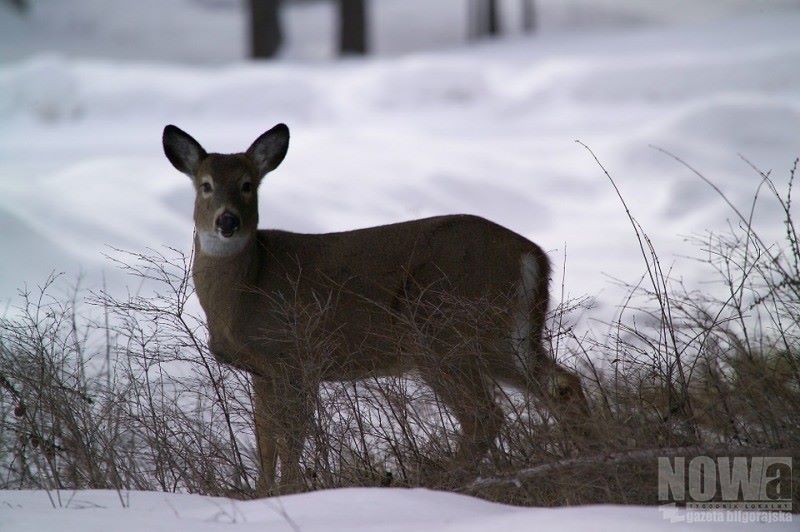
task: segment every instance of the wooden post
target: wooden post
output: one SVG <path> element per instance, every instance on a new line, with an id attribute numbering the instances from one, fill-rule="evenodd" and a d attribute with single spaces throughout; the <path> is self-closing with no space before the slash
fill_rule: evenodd
<path id="1" fill-rule="evenodd" d="M 360 55 L 364 55 L 368 52 L 367 37 L 367 17 L 365 0 L 339 0 L 339 51 L 341 55 L 347 55 L 351 54 Z"/>
<path id="2" fill-rule="evenodd" d="M 256 58 L 270 58 L 276 55 L 282 45 L 282 35 L 280 21 L 280 0 L 250 0 L 251 44 L 251 57 Z"/>
<path id="3" fill-rule="evenodd" d="M 470 39 L 475 39 L 485 37 L 492 37 L 500 34 L 499 13 L 497 2 L 496 0 L 469 0 L 468 7 L 468 34 Z"/>
<path id="4" fill-rule="evenodd" d="M 498 35 L 500 33 L 497 0 L 485 0 L 486 4 L 487 16 L 486 25 L 487 23 L 487 30 L 486 34 L 491 37 Z"/>
<path id="5" fill-rule="evenodd" d="M 525 33 L 530 33 L 534 31 L 536 27 L 536 19 L 535 0 L 521 0 L 522 4 L 522 28 Z"/>

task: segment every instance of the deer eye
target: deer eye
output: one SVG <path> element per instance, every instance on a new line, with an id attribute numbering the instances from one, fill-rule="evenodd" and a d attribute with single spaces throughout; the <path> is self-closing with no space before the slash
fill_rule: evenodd
<path id="1" fill-rule="evenodd" d="M 210 194 L 212 191 L 212 187 L 210 183 L 208 182 L 202 182 L 200 186 L 201 191 L 205 194 Z"/>
<path id="2" fill-rule="evenodd" d="M 250 193 L 252 190 L 252 185 L 250 181 L 245 181 L 247 182 L 242 183 L 241 188 L 242 192 L 246 193 Z"/>

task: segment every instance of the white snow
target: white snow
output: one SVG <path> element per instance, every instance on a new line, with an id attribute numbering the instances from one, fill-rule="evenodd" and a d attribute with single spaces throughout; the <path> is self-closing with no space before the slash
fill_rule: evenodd
<path id="1" fill-rule="evenodd" d="M 486 216 L 544 245 L 560 270 L 567 252 L 566 288 L 572 295 L 599 294 L 607 309 L 618 302 L 607 276 L 633 281 L 643 271 L 634 237 L 610 184 L 576 138 L 588 144 L 608 168 L 668 265 L 677 260 L 676 272 L 692 284 L 706 275 L 699 264 L 675 257 L 697 253 L 682 237 L 725 226 L 732 213 L 708 187 L 670 158 L 650 148 L 651 144 L 670 150 L 708 175 L 739 205 L 746 208 L 760 178 L 739 158 L 740 153 L 782 180 L 800 149 L 800 11 L 794 10 L 671 26 L 588 33 L 556 32 L 464 48 L 399 57 L 331 62 L 233 63 L 218 67 L 71 58 L 54 52 L 0 65 L 0 250 L 0 299 L 9 301 L 24 283 L 35 284 L 51 271 L 84 272 L 83 286 L 97 286 L 103 270 L 111 286 L 123 283 L 104 256 L 111 246 L 135 251 L 165 245 L 190 250 L 192 191 L 186 178 L 173 169 L 160 151 L 162 126 L 171 122 L 190 132 L 210 151 L 240 151 L 276 122 L 287 122 L 293 133 L 288 159 L 260 188 L 261 226 L 312 232 L 343 230 L 445 213 L 468 212 Z M 775 207 L 762 202 L 755 219 L 769 237 L 778 238 L 782 230 Z"/>
<path id="2" fill-rule="evenodd" d="M 796 522 L 742 522 L 741 515 L 734 512 L 693 512 L 688 517 L 683 510 L 666 510 L 652 507 L 592 506 L 554 509 L 512 507 L 465 496 L 422 489 L 376 488 L 349 488 L 243 502 L 202 496 L 145 492 L 86 491 L 61 492 L 53 505 L 44 491 L 0 491 L 0 529 L 9 532 L 38 532 L 48 530 L 91 532 L 188 531 L 197 532 L 227 530 L 328 532 L 393 531 L 436 531 L 483 532 L 490 530 L 509 532 L 570 532 L 574 531 L 659 532 L 721 530 L 767 530 L 771 532 L 796 529 Z M 724 522 L 688 522 L 687 518 L 718 518 Z"/>
<path id="3" fill-rule="evenodd" d="M 287 122 L 293 133 L 287 161 L 260 186 L 261 226 L 313 232 L 337 231 L 445 213 L 468 212 L 486 216 L 544 245 L 560 271 L 566 254 L 566 288 L 572 295 L 599 294 L 607 309 L 617 301 L 606 276 L 632 281 L 643 271 L 635 239 L 611 186 L 576 138 L 589 145 L 612 173 L 631 207 L 666 261 L 692 284 L 708 275 L 699 264 L 679 257 L 696 253 L 682 238 L 709 229 L 724 229 L 731 215 L 721 200 L 687 170 L 649 145 L 667 148 L 712 178 L 737 205 L 746 207 L 760 180 L 738 154 L 783 178 L 800 150 L 800 11 L 786 8 L 794 1 L 702 0 L 673 3 L 624 0 L 540 0 L 540 33 L 480 45 L 397 56 L 409 50 L 461 45 L 466 29 L 456 23 L 442 31 L 443 16 L 463 21 L 463 2 L 441 1 L 422 18 L 418 12 L 435 4 L 421 0 L 386 0 L 373 12 L 379 57 L 328 63 L 333 33 L 329 4 L 294 5 L 286 13 L 289 45 L 282 61 L 259 64 L 243 62 L 245 18 L 233 0 L 83 0 L 79 2 L 40 0 L 22 20 L 0 5 L 0 303 L 13 302 L 18 288 L 39 283 L 53 270 L 84 274 L 83 286 L 97 287 L 104 275 L 113 288 L 126 283 L 104 256 L 114 247 L 137 251 L 167 245 L 189 251 L 192 231 L 192 191 L 186 178 L 173 169 L 161 152 L 161 129 L 170 122 L 190 132 L 210 151 L 239 151 L 276 122 Z M 247 502 L 188 495 L 133 492 L 119 494 L 107 491 L 62 492 L 54 509 L 43 491 L 0 491 L 0 531 L 78 530 L 293 530 L 411 530 L 630 530 L 731 529 L 732 523 L 686 525 L 680 511 L 664 512 L 656 508 L 603 506 L 559 509 L 523 509 L 427 490 L 347 489 Z M 779 239 L 782 229 L 775 206 L 762 200 L 755 220 L 766 236 Z M 790 529 L 791 524 L 769 524 L 769 530 Z"/>
<path id="4" fill-rule="evenodd" d="M 24 17 L 15 16 L 6 3 L 0 3 L 0 62 L 20 59 L 32 54 L 56 50 L 71 56 L 114 59 L 176 61 L 204 64 L 238 61 L 246 56 L 248 23 L 245 1 L 239 0 L 123 0 L 29 0 L 30 8 Z M 546 34 L 568 31 L 625 30 L 645 26 L 665 26 L 718 19 L 725 16 L 755 14 L 796 8 L 796 0 L 672 0 L 668 1 L 614 0 L 535 0 L 535 31 Z M 464 45 L 468 35 L 468 1 L 462 0 L 370 0 L 368 6 L 371 51 L 380 55 L 391 55 Z M 287 59 L 316 60 L 334 57 L 336 36 L 336 12 L 333 0 L 286 0 L 281 15 L 286 44 L 281 55 Z M 505 35 L 521 33 L 521 0 L 499 0 L 500 22 Z"/>

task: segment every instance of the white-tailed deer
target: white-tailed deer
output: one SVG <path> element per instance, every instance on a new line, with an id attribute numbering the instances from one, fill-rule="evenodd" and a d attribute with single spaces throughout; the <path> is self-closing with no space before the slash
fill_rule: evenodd
<path id="1" fill-rule="evenodd" d="M 303 485 L 299 464 L 307 428 L 313 417 L 312 402 L 322 381 L 341 381 L 416 371 L 448 406 L 458 421 L 462 432 L 455 460 L 460 465 L 477 464 L 498 435 L 504 415 L 494 399 L 498 382 L 531 392 L 553 405 L 563 405 L 562 417 L 587 415 L 586 402 L 577 376 L 556 364 L 544 350 L 542 336 L 548 304 L 549 260 L 541 248 L 523 237 L 480 217 L 465 215 L 442 216 L 346 232 L 322 234 L 300 234 L 277 230 L 258 230 L 257 188 L 264 177 L 281 163 L 288 151 L 289 129 L 281 123 L 260 136 L 244 154 L 209 154 L 189 135 L 171 124 L 163 130 L 163 148 L 170 162 L 193 181 L 196 191 L 194 218 L 196 232 L 193 274 L 197 294 L 207 317 L 210 350 L 218 360 L 252 372 L 255 392 L 256 428 L 262 471 L 261 490 L 272 487 L 280 457 L 282 489 L 298 489 Z M 453 300 L 504 304 L 503 317 L 479 324 L 480 350 L 463 356 L 452 347 L 458 345 L 459 325 L 439 328 L 424 341 L 397 347 L 401 326 L 428 320 Z M 293 338 L 281 338 L 279 331 L 286 330 L 286 303 L 326 301 L 324 328 L 334 342 L 315 356 L 293 348 Z"/>

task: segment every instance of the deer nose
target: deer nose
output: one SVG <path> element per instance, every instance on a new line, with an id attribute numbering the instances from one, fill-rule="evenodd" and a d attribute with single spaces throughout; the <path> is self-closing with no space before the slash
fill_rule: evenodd
<path id="1" fill-rule="evenodd" d="M 216 218 L 216 227 L 223 237 L 230 238 L 240 227 L 240 220 L 236 215 L 228 211 L 225 211 Z"/>

